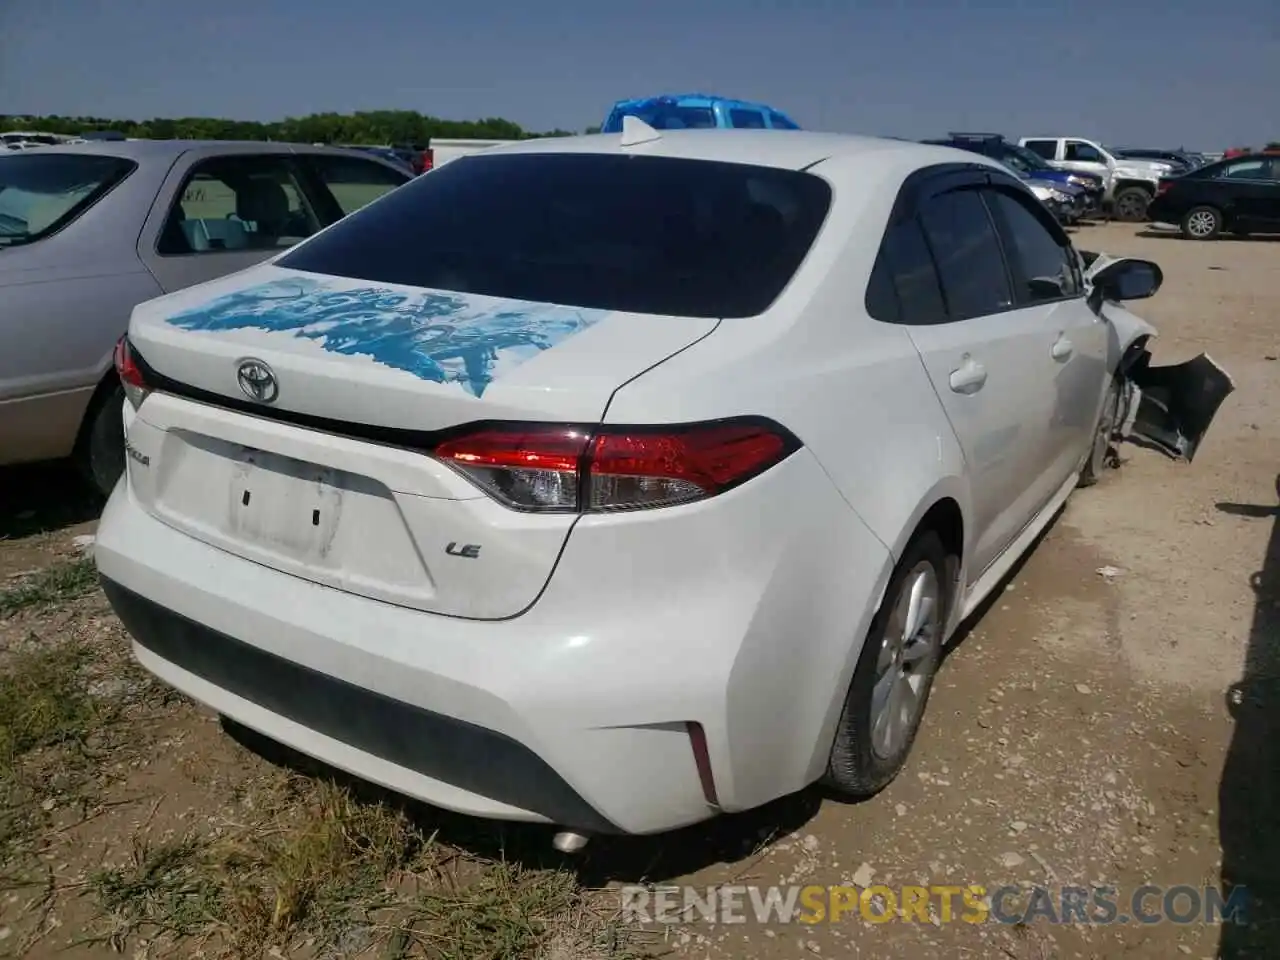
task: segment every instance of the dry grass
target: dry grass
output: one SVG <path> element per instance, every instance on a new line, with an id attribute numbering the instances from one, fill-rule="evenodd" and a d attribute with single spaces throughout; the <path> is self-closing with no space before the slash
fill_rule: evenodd
<path id="1" fill-rule="evenodd" d="M 31 608 L 61 603 L 82 597 L 92 592 L 97 587 L 97 572 L 92 560 L 87 557 L 58 563 L 39 572 L 0 593 L 0 619 L 10 617 L 19 612 Z"/>
<path id="2" fill-rule="evenodd" d="M 152 845 L 136 837 L 123 863 L 94 872 L 88 887 L 100 910 L 89 940 L 122 950 L 137 940 L 200 944 L 215 955 L 241 958 L 286 953 L 305 947 L 309 956 L 429 957 L 438 960 L 533 958 L 577 927 L 591 899 L 568 869 L 531 869 L 506 861 L 479 861 L 437 843 L 396 806 L 357 799 L 345 788 L 327 781 L 294 782 L 262 820 L 223 837 L 187 833 Z M 607 917 L 581 941 L 613 939 L 619 948 L 608 954 L 568 954 L 576 956 L 628 956 Z"/>
<path id="3" fill-rule="evenodd" d="M 32 576 L 0 596 L 0 619 L 21 642 L 0 643 L 0 900 L 21 893 L 23 916 L 0 954 L 15 957 L 37 948 L 60 952 L 69 943 L 149 956 L 268 957 L 493 960 L 548 957 L 581 960 L 635 956 L 603 893 L 583 888 L 568 867 L 537 868 L 444 844 L 411 805 L 336 782 L 331 775 L 307 776 L 290 767 L 275 766 L 202 723 L 194 707 L 145 677 L 128 656 L 123 634 L 94 589 L 92 563 L 75 560 Z M 179 823 L 151 824 L 140 773 L 172 751 L 166 739 L 178 727 L 199 731 L 196 753 L 165 768 L 205 768 L 200 782 L 184 781 L 199 807 Z M 127 829 L 97 825 L 108 818 L 123 809 Z"/>

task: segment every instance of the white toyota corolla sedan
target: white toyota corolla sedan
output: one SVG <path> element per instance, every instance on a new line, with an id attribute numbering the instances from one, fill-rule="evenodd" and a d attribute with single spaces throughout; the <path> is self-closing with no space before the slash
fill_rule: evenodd
<path id="1" fill-rule="evenodd" d="M 102 517 L 95 553 L 106 591 L 146 669 L 227 717 L 356 775 L 456 812 L 556 824 L 565 850 L 601 833 L 653 833 L 762 804 L 820 780 L 850 798 L 875 793 L 901 770 L 918 729 L 943 646 L 1080 485 L 1098 477 L 1112 440 L 1130 435 L 1189 460 L 1232 383 L 1207 357 L 1156 369 L 1145 346 L 1154 331 L 1119 304 L 1155 293 L 1162 275 L 1151 262 L 1081 255 L 1035 196 L 999 165 L 968 152 L 896 141 L 802 132 L 656 131 L 630 120 L 623 133 L 526 142 L 459 159 L 397 190 L 260 266 L 139 305 L 116 355 L 125 386 L 128 468 Z"/>

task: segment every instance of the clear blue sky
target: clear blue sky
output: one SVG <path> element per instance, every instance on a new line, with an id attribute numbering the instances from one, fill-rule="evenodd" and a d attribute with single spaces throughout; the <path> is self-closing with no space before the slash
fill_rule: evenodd
<path id="1" fill-rule="evenodd" d="M 616 98 L 695 89 L 769 102 L 790 112 L 804 127 L 923 138 L 958 129 L 992 129 L 1010 136 L 1055 133 L 1089 136 L 1113 144 L 1217 149 L 1279 138 L 1280 0 L 915 0 L 687 0 L 232 0 L 0 0 L 0 112 L 119 117 L 206 116 L 267 120 L 316 112 L 403 107 L 453 119 L 502 116 L 531 129 L 580 129 L 599 122 Z"/>

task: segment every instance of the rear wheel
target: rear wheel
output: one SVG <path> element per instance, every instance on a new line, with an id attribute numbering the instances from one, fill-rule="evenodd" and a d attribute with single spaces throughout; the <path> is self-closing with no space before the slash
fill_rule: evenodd
<path id="1" fill-rule="evenodd" d="M 1199 206 L 1192 209 L 1185 214 L 1181 222 L 1181 230 L 1184 237 L 1194 240 L 1212 240 L 1218 237 L 1223 227 L 1223 216 L 1216 208 L 1208 206 Z"/>
<path id="2" fill-rule="evenodd" d="M 1123 188 L 1116 194 L 1113 200 L 1113 213 L 1114 219 L 1124 222 L 1143 222 L 1146 218 L 1147 208 L 1151 199 L 1151 193 L 1142 187 L 1133 186 Z"/>
<path id="3" fill-rule="evenodd" d="M 882 605 L 874 618 L 854 672 L 832 748 L 825 783 L 852 800 L 872 796 L 892 781 L 903 767 L 917 733 L 940 660 L 947 609 L 946 556 L 941 540 L 932 530 L 921 533 L 909 544 L 889 583 Z"/>
<path id="4" fill-rule="evenodd" d="M 123 415 L 124 391 L 117 382 L 110 388 L 100 391 L 86 416 L 73 456 L 76 467 L 88 483 L 105 498 L 110 495 L 125 468 Z"/>

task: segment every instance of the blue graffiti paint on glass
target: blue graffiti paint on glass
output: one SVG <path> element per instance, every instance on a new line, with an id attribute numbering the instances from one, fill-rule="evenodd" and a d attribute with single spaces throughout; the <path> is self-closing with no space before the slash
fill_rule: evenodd
<path id="1" fill-rule="evenodd" d="M 170 324 L 192 331 L 225 331 L 249 329 L 286 333 L 309 340 L 334 353 L 369 357 L 378 362 L 436 383 L 455 383 L 479 398 L 496 376 L 601 320 L 610 311 L 485 298 L 431 290 L 409 292 L 383 287 L 348 288 L 306 276 L 275 280 L 237 291 L 166 318 Z"/>

